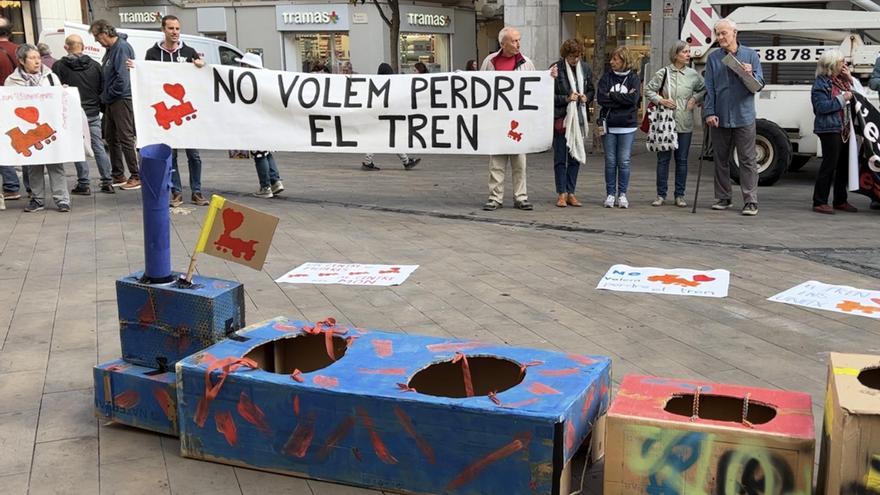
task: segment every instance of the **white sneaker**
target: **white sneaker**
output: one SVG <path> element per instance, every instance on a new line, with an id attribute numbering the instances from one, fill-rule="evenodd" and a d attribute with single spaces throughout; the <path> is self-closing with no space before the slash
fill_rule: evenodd
<path id="1" fill-rule="evenodd" d="M 263 187 L 265 188 L 261 188 L 255 193 L 253 193 L 253 196 L 260 198 L 264 198 L 266 199 L 275 197 L 270 187 Z"/>
<path id="2" fill-rule="evenodd" d="M 271 185 L 271 192 L 274 194 L 278 194 L 284 191 L 284 187 L 282 182 L 281 180 L 277 180 L 276 182 Z"/>
<path id="3" fill-rule="evenodd" d="M 604 207 L 607 208 L 613 208 L 615 205 L 615 196 L 613 195 L 608 195 L 605 200 L 604 203 Z"/>
<path id="4" fill-rule="evenodd" d="M 665 198 L 658 196 L 651 204 L 652 206 L 657 207 L 662 206 L 665 202 Z"/>
<path id="5" fill-rule="evenodd" d="M 629 205 L 628 201 L 625 195 L 626 194 L 621 194 L 618 198 L 618 203 L 619 207 L 623 209 L 627 209 Z"/>

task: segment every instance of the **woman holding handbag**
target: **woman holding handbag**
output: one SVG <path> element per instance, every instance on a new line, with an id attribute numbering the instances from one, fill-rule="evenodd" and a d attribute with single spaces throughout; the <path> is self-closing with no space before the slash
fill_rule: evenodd
<path id="1" fill-rule="evenodd" d="M 690 48 L 688 44 L 679 40 L 671 49 L 669 55 L 671 64 L 657 71 L 645 88 L 645 96 L 656 106 L 646 112 L 646 117 L 651 123 L 648 139 L 648 150 L 657 151 L 657 198 L 652 202 L 652 206 L 662 206 L 666 201 L 669 164 L 674 154 L 676 164 L 675 173 L 674 202 L 677 207 L 687 207 L 684 197 L 687 177 L 687 163 L 694 125 L 693 112 L 696 106 L 701 103 L 705 95 L 705 88 L 702 76 L 688 65 L 690 58 Z"/>
<path id="2" fill-rule="evenodd" d="M 625 210 L 629 205 L 626 195 L 630 176 L 631 154 L 635 133 L 638 128 L 637 111 L 640 99 L 640 80 L 633 68 L 632 57 L 627 47 L 621 45 L 612 52 L 610 60 L 611 69 L 604 74 L 597 84 L 597 100 L 602 109 L 599 116 L 603 126 L 607 131 L 603 136 L 603 143 L 605 151 L 605 165 L 606 199 L 603 207 L 610 208 L 617 206 Z"/>
<path id="3" fill-rule="evenodd" d="M 553 139 L 555 184 L 558 197 L 556 207 L 574 206 L 579 207 L 583 205 L 574 194 L 580 165 L 586 162 L 585 136 L 589 118 L 588 108 L 594 97 L 594 89 L 592 81 L 592 70 L 582 61 L 583 43 L 578 39 L 569 39 L 562 43 L 560 50 L 560 59 L 556 64 L 559 76 L 555 80 L 554 121 L 554 135 Z"/>

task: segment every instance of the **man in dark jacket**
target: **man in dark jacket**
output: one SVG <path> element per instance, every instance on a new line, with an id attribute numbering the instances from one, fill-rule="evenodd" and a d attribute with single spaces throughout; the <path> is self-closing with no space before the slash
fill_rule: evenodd
<path id="1" fill-rule="evenodd" d="M 7 77 L 13 73 L 17 66 L 15 55 L 17 49 L 17 45 L 8 40 L 12 34 L 12 27 L 10 22 L 4 18 L 0 16 L 0 84 L 4 83 Z M 3 195 L 6 200 L 19 200 L 21 196 L 19 192 L 20 184 L 15 168 L 12 166 L 4 166 L 0 163 L 0 174 L 2 174 Z"/>
<path id="2" fill-rule="evenodd" d="M 113 185 L 125 190 L 141 189 L 135 141 L 135 135 L 130 76 L 126 61 L 135 59 L 134 52 L 125 34 L 116 32 L 115 27 L 105 20 L 99 20 L 90 25 L 90 32 L 106 50 L 103 60 L 103 84 L 100 102 L 105 105 L 104 120 L 107 141 L 109 146 Z M 123 166 L 123 156 L 130 174 L 129 180 L 125 180 L 125 170 Z"/>
<path id="3" fill-rule="evenodd" d="M 101 124 L 101 96 L 103 84 L 102 66 L 88 56 L 83 54 L 83 41 L 80 36 L 74 34 L 66 38 L 64 47 L 68 54 L 53 65 L 53 70 L 59 77 L 62 83 L 78 89 L 83 110 L 88 120 L 92 146 L 100 176 L 100 188 L 103 193 L 114 193 L 111 175 L 111 164 L 104 147 Z M 87 195 L 91 194 L 88 162 L 75 162 L 77 177 L 77 185 L 71 192 L 72 194 Z"/>
<path id="4" fill-rule="evenodd" d="M 180 21 L 176 16 L 166 15 L 161 19 L 164 42 L 158 42 L 146 52 L 145 60 L 182 63 L 192 63 L 198 67 L 204 66 L 204 62 L 196 50 L 180 41 Z M 203 195 L 201 191 L 201 159 L 197 149 L 186 149 L 192 203 L 204 207 L 210 203 Z M 170 201 L 170 207 L 176 207 L 182 205 L 182 187 L 177 158 L 178 150 L 174 149 L 172 155 L 172 195 Z"/>

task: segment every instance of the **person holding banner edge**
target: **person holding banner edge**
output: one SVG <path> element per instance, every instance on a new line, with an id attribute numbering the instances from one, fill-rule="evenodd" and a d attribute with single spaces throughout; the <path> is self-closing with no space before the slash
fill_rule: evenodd
<path id="1" fill-rule="evenodd" d="M 53 199 L 59 212 L 65 213 L 70 211 L 70 198 L 67 186 L 63 163 L 24 166 L 24 170 L 28 175 L 33 195 L 23 211 L 28 212 L 36 212 L 44 209 L 45 190 L 44 168 L 49 176 L 49 182 Z M 5 81 L 5 86 L 20 86 L 24 87 L 43 86 L 62 86 L 60 79 L 47 67 L 42 64 L 40 54 L 36 46 L 29 44 L 21 44 L 15 52 L 20 66 Z"/>
<path id="2" fill-rule="evenodd" d="M 196 50 L 180 41 L 181 24 L 178 18 L 172 15 L 164 15 L 161 20 L 161 28 L 164 35 L 163 43 L 157 42 L 145 53 L 145 60 L 180 63 L 190 63 L 200 68 L 206 65 Z M 206 206 L 210 203 L 203 195 L 201 191 L 201 177 L 202 163 L 197 149 L 185 149 L 187 160 L 192 203 L 201 206 Z M 183 204 L 181 179 L 178 164 L 178 149 L 173 149 L 172 154 L 172 194 L 169 205 L 174 208 Z"/>
<path id="3" fill-rule="evenodd" d="M 401 153 L 397 155 L 400 160 L 405 170 L 409 170 L 415 167 L 421 160 L 421 158 L 411 158 L 405 153 Z M 367 153 L 365 156 L 365 160 L 362 164 L 362 169 L 369 171 L 377 171 L 382 170 L 374 164 L 374 153 Z M 394 69 L 387 63 L 383 62 L 378 66 L 377 73 L 379 75 L 390 75 L 394 74 Z"/>
<path id="4" fill-rule="evenodd" d="M 489 155 L 489 197 L 482 209 L 486 211 L 493 211 L 503 206 L 503 187 L 506 165 L 510 162 L 514 188 L 514 208 L 529 211 L 535 207 L 528 201 L 526 181 L 526 154 L 512 154 L 510 155 Z M 489 54 L 484 60 L 481 66 L 480 71 L 536 71 L 534 63 L 520 52 L 520 44 L 521 34 L 514 27 L 506 26 L 499 31 L 498 38 L 501 48 L 496 52 Z M 555 64 L 550 71 L 551 77 L 556 78 L 558 73 Z"/>

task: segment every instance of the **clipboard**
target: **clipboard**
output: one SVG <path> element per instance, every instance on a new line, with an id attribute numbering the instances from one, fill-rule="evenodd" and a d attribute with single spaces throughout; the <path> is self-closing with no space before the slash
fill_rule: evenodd
<path id="1" fill-rule="evenodd" d="M 758 92 L 763 88 L 763 84 L 745 70 L 742 63 L 731 54 L 727 53 L 722 59 L 722 63 L 732 70 L 740 79 L 748 90 L 753 94 Z"/>

